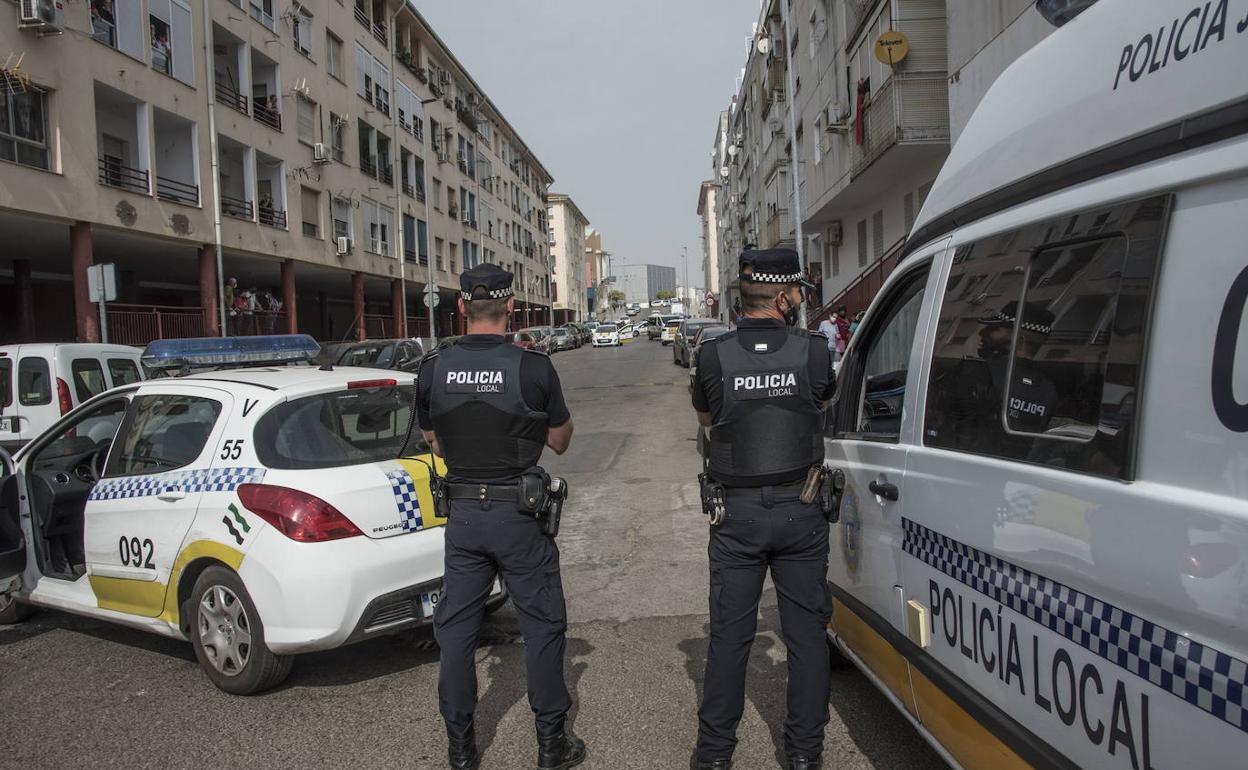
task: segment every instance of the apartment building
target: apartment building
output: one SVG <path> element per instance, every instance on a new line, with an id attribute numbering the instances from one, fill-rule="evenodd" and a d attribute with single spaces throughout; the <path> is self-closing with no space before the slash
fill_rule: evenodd
<path id="1" fill-rule="evenodd" d="M 611 254 L 603 248 L 603 233 L 591 227 L 586 234 L 584 251 L 587 268 L 587 283 L 588 303 L 590 311 L 590 319 L 602 320 L 608 316 L 609 306 L 609 293 L 612 287 L 609 280 L 611 276 L 610 265 Z"/>
<path id="2" fill-rule="evenodd" d="M 639 303 L 647 305 L 657 298 L 659 292 L 664 291 L 671 292 L 674 297 L 677 291 L 676 268 L 662 265 L 646 264 L 622 265 L 617 271 L 617 281 L 612 288 L 624 292 L 626 303 Z"/>
<path id="3" fill-rule="evenodd" d="M 702 228 L 702 268 L 706 297 L 704 297 L 706 316 L 726 319 L 721 292 L 721 278 L 718 218 L 716 208 L 717 184 L 713 181 L 703 181 L 700 190 L 697 212 L 701 220 Z"/>
<path id="4" fill-rule="evenodd" d="M 0 36 L 0 238 L 11 245 L 0 257 L 0 339 L 98 340 L 100 316 L 88 301 L 87 270 L 94 263 L 115 264 L 120 296 L 106 311 L 111 340 L 140 344 L 157 337 L 231 333 L 305 331 L 322 339 L 457 332 L 463 321 L 454 314 L 458 273 L 484 260 L 515 272 L 520 323 L 550 320 L 551 270 L 544 197 L 553 178 L 482 89 L 411 4 L 394 0 L 205 0 L 95 0 L 65 5 L 55 27 L 19 25 L 17 6 Z M 222 286 L 232 277 L 236 297 L 254 287 L 265 298 L 222 311 Z M 427 292 L 438 300 L 432 314 L 424 302 Z"/>
<path id="5" fill-rule="evenodd" d="M 549 224 L 549 245 L 554 261 L 554 267 L 551 300 L 556 324 L 587 320 L 591 310 L 587 292 L 588 281 L 586 267 L 586 232 L 589 221 L 568 195 L 556 193 L 547 193 L 547 220 Z"/>

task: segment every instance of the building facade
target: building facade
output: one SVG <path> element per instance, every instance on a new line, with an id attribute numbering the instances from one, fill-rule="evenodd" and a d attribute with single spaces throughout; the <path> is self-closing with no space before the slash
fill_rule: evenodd
<path id="1" fill-rule="evenodd" d="M 155 337 L 210 335 L 226 332 L 305 331 L 323 340 L 401 334 L 455 333 L 462 325 L 453 303 L 460 271 L 485 260 L 515 271 L 520 322 L 550 320 L 551 270 L 544 199 L 552 177 L 489 98 L 411 4 L 387 0 L 315 0 L 284 4 L 277 0 L 221 0 L 187 5 L 183 0 L 97 0 L 65 5 L 62 31 L 0 26 L 0 112 L 0 238 L 16 246 L 0 254 L 0 336 L 7 340 L 99 339 L 99 316 L 87 299 L 87 268 L 95 262 L 116 265 L 120 297 L 106 312 L 112 341 L 141 344 Z M 224 308 L 222 286 L 235 278 L 235 307 Z M 438 301 L 434 314 L 425 307 L 426 288 Z M 261 300 L 241 298 L 254 287 Z"/>
<path id="2" fill-rule="evenodd" d="M 705 311 L 708 317 L 726 318 L 721 293 L 721 278 L 718 217 L 716 207 L 717 187 L 715 181 L 706 181 L 701 184 L 697 212 L 701 220 L 702 228 L 701 240 L 702 244 L 702 267 L 705 290 Z"/>
<path id="3" fill-rule="evenodd" d="M 589 222 L 570 197 L 564 194 L 548 193 L 547 198 L 547 217 L 549 225 L 549 245 L 554 262 L 554 270 L 552 278 L 552 304 L 554 311 L 554 323 L 561 324 L 571 321 L 586 321 L 590 310 L 587 290 L 586 251 L 586 232 Z"/>
<path id="4" fill-rule="evenodd" d="M 624 302 L 647 305 L 657 298 L 659 292 L 671 292 L 674 298 L 677 290 L 676 268 L 662 265 L 646 264 L 623 265 L 616 269 L 617 280 L 612 289 L 624 292 Z"/>

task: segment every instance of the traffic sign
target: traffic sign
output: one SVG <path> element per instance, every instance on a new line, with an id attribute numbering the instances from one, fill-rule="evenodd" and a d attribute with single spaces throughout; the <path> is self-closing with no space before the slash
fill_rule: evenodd
<path id="1" fill-rule="evenodd" d="M 89 301 L 95 303 L 116 300 L 117 296 L 115 265 L 111 263 L 93 265 L 88 268 L 88 285 Z"/>
<path id="2" fill-rule="evenodd" d="M 426 293 L 424 297 L 424 303 L 426 307 L 432 309 L 438 306 L 440 299 L 440 295 L 436 293 Z"/>

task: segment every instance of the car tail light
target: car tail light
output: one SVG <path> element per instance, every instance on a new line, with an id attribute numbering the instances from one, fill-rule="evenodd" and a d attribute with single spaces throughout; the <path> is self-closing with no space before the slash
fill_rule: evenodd
<path id="1" fill-rule="evenodd" d="M 364 380 L 348 382 L 347 389 L 353 389 L 379 388 L 388 387 L 393 387 L 397 384 L 395 379 L 374 379 L 370 380 Z"/>
<path id="2" fill-rule="evenodd" d="M 73 407 L 72 401 L 67 383 L 62 378 L 57 378 L 56 382 L 57 386 L 58 403 L 61 415 L 67 414 Z"/>
<path id="3" fill-rule="evenodd" d="M 243 506 L 259 516 L 289 538 L 298 542 L 323 542 L 363 535 L 361 531 L 336 508 L 317 497 L 298 490 L 274 485 L 254 484 L 241 484 L 237 491 Z"/>

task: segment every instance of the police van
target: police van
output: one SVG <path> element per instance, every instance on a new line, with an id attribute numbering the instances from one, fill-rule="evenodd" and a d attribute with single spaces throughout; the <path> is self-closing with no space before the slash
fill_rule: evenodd
<path id="1" fill-rule="evenodd" d="M 0 456 L 0 623 L 20 621 L 32 606 L 58 609 L 190 641 L 209 680 L 228 693 L 249 694 L 274 686 L 289 672 L 293 654 L 325 649 L 429 623 L 442 588 L 444 520 L 434 514 L 428 475 L 445 467 L 425 449 L 404 451 L 411 432 L 414 378 L 410 373 L 359 368 L 271 365 L 201 372 L 131 384 L 95 396 L 62 418 L 12 457 Z M 148 346 L 143 363 L 154 368 L 307 360 L 320 349 L 310 338 L 297 336 L 166 341 Z M 506 599 L 496 584 L 490 608 Z"/>
<path id="2" fill-rule="evenodd" d="M 1248 161 L 1248 0 L 1100 0 L 1009 67 L 985 96 L 931 190 L 901 262 L 877 295 L 848 349 L 829 416 L 826 461 L 845 481 L 831 547 L 832 653 L 860 667 L 952 765 L 970 768 L 1224 768 L 1248 766 Z"/>

